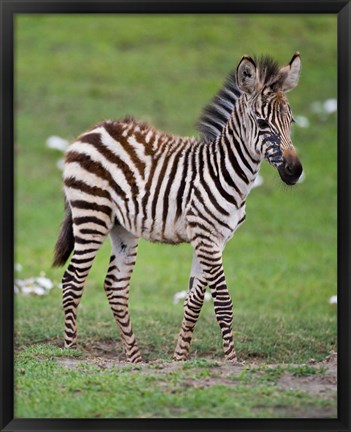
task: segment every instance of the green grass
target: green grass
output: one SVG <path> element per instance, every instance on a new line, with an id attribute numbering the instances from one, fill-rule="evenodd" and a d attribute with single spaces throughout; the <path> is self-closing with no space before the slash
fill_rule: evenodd
<path id="1" fill-rule="evenodd" d="M 102 119 L 123 117 L 127 112 L 163 130 L 185 135 L 196 135 L 195 124 L 200 112 L 244 54 L 270 53 L 282 64 L 288 62 L 296 50 L 301 51 L 303 68 L 299 86 L 288 95 L 294 114 L 309 117 L 310 128 L 293 127 L 293 139 L 304 167 L 307 180 L 293 188 L 284 187 L 273 169 L 266 164 L 262 165 L 263 186 L 252 191 L 247 204 L 247 220 L 224 250 L 224 266 L 234 305 L 234 329 L 239 359 L 249 365 L 259 363 L 263 370 L 243 374 L 241 379 L 203 387 L 195 385 L 216 373 L 216 363 L 222 359 L 222 343 L 211 301 L 204 305 L 191 347 L 191 361 L 169 374 L 159 374 L 157 368 L 170 361 L 182 318 L 182 304 L 172 304 L 174 293 L 187 288 L 192 252 L 189 245 L 169 246 L 140 242 L 137 265 L 132 280 L 130 307 L 134 330 L 145 361 L 150 362 L 148 374 L 124 366 L 102 369 L 90 363 L 91 358 L 107 355 L 102 346 L 120 361 L 124 359 L 117 329 L 102 286 L 111 248 L 107 241 L 97 256 L 79 309 L 78 326 L 80 347 L 78 351 L 62 350 L 63 316 L 60 290 L 55 288 L 45 297 L 16 296 L 16 397 L 15 412 L 17 417 L 281 417 L 328 412 L 335 403 L 334 399 L 313 396 L 306 392 L 283 390 L 276 385 L 278 377 L 295 364 L 297 374 L 315 375 L 315 370 L 304 366 L 311 358 L 321 362 L 336 346 L 336 308 L 328 304 L 329 297 L 336 293 L 336 250 L 337 148 L 335 114 L 323 119 L 311 111 L 311 103 L 336 97 L 336 17 L 327 15 L 285 16 L 246 15 L 132 16 L 20 15 L 16 17 L 15 100 L 16 115 L 15 130 L 16 181 L 15 208 L 15 260 L 24 266 L 18 277 L 37 276 L 43 270 L 53 281 L 60 282 L 63 270 L 51 269 L 52 251 L 63 215 L 63 200 L 61 174 L 54 165 L 61 154 L 45 147 L 47 136 L 57 135 L 70 140 Z M 58 360 L 63 357 L 81 359 L 79 368 L 67 369 Z M 276 364 L 276 371 L 264 367 Z"/>
<path id="2" fill-rule="evenodd" d="M 18 355 L 16 377 L 17 401 L 25 400 L 22 410 L 24 416 L 32 417 L 34 411 L 38 417 L 84 417 L 131 418 L 140 417 L 144 418 L 161 417 L 210 418 L 220 417 L 249 418 L 285 417 L 291 415 L 291 407 L 302 416 L 307 416 L 311 408 L 323 417 L 323 412 L 335 410 L 335 399 L 312 396 L 307 392 L 296 389 L 281 389 L 277 384 L 279 379 L 285 372 L 294 373 L 304 377 L 323 373 L 307 366 L 301 367 L 270 368 L 266 375 L 262 375 L 262 368 L 245 370 L 240 375 L 230 374 L 224 379 L 217 369 L 218 364 L 208 361 L 188 361 L 174 370 L 164 372 L 162 368 L 167 368 L 167 364 L 159 364 L 155 367 L 131 366 L 105 367 L 100 363 L 93 364 L 78 360 L 74 368 L 58 367 L 61 356 L 73 356 L 71 351 L 42 347 L 28 350 Z M 40 403 L 47 386 L 51 389 L 44 405 Z"/>

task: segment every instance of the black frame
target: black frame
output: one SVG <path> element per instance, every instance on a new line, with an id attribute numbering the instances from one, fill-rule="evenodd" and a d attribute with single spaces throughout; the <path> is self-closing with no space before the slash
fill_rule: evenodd
<path id="1" fill-rule="evenodd" d="M 170 0 L 166 1 L 130 0 L 109 0 L 103 1 L 87 0 L 83 2 L 66 0 L 59 1 L 47 0 L 43 2 L 32 0 L 0 0 L 1 56 L 1 97 L 0 112 L 1 116 L 0 131 L 1 136 L 0 173 L 0 282 L 1 326 L 0 330 L 1 362 L 0 382 L 1 387 L 0 420 L 1 431 L 44 431 L 65 430 L 69 431 L 154 430 L 181 430 L 185 432 L 192 430 L 244 430 L 257 431 L 270 430 L 319 431 L 326 430 L 351 431 L 350 421 L 351 405 L 350 391 L 351 387 L 351 315 L 351 303 L 350 299 L 351 285 L 350 258 L 351 160 L 350 154 L 351 134 L 351 0 L 271 0 L 267 1 L 235 0 Z M 186 419 L 50 419 L 14 419 L 13 327 L 14 311 L 13 285 L 14 251 L 14 213 L 13 209 L 14 171 L 13 141 L 14 135 L 13 94 L 14 81 L 13 74 L 14 58 L 13 47 L 14 15 L 20 13 L 202 13 L 304 13 L 317 14 L 328 13 L 337 15 L 338 29 L 338 198 L 337 204 L 338 218 L 338 306 L 338 419 L 262 419 L 208 419 L 204 420 Z"/>

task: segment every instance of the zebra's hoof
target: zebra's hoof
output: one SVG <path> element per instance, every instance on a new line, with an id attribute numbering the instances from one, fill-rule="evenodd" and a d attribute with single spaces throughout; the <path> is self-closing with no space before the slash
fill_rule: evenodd
<path id="1" fill-rule="evenodd" d="M 234 355 L 226 357 L 225 358 L 225 362 L 232 364 L 239 364 L 238 360 L 236 355 L 234 353 Z"/>
<path id="2" fill-rule="evenodd" d="M 179 355 L 175 354 L 174 356 L 173 354 L 172 360 L 175 361 L 185 361 L 189 358 L 187 356 L 183 355 Z"/>
<path id="3" fill-rule="evenodd" d="M 64 345 L 64 349 L 77 349 L 77 344 L 76 342 L 68 343 L 65 342 Z"/>
<path id="4" fill-rule="evenodd" d="M 127 355 L 127 361 L 134 364 L 140 363 L 142 362 L 142 358 L 140 353 L 138 353 L 138 354 L 131 357 L 128 357 Z"/>

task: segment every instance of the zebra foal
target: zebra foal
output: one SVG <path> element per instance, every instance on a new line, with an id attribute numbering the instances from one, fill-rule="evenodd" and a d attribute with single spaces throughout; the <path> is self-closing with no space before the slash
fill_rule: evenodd
<path id="1" fill-rule="evenodd" d="M 184 303 L 184 315 L 173 359 L 185 360 L 188 356 L 192 334 L 202 306 L 206 287 L 210 288 L 214 303 L 215 314 L 222 333 L 225 360 L 236 361 L 232 329 L 232 301 L 227 288 L 222 262 L 222 252 L 226 243 L 245 219 L 245 203 L 264 158 L 275 167 L 286 184 L 294 185 L 302 174 L 302 167 L 292 144 L 290 134 L 292 113 L 285 93 L 297 86 L 301 65 L 299 53 L 295 53 L 288 65 L 281 67 L 269 57 L 254 58 L 245 55 L 212 101 L 205 109 L 199 123 L 200 137 L 196 139 L 165 134 L 130 118 L 117 121 L 105 121 L 79 136 L 69 147 L 65 155 L 64 184 L 66 214 L 55 248 L 54 266 L 64 265 L 73 250 L 73 255 L 63 277 L 63 302 L 65 318 L 65 347 L 75 347 L 77 336 L 77 310 L 83 291 L 85 281 L 96 254 L 107 235 L 111 238 L 112 253 L 104 285 L 109 302 L 120 331 L 127 359 L 132 362 L 140 362 L 141 358 L 129 317 L 128 304 L 130 279 L 136 259 L 138 241 L 140 237 L 153 241 L 176 244 L 183 242 L 190 243 L 194 249 L 188 295 Z"/>

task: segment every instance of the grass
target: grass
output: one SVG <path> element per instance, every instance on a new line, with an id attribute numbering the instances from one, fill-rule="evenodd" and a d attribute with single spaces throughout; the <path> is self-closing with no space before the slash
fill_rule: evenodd
<path id="1" fill-rule="evenodd" d="M 192 252 L 188 244 L 174 247 L 140 242 L 137 265 L 132 280 L 130 307 L 135 333 L 145 361 L 150 362 L 141 371 L 127 366 L 102 368 L 92 363 L 92 358 L 123 357 L 118 331 L 102 287 L 110 251 L 108 242 L 102 247 L 93 266 L 79 310 L 79 351 L 62 350 L 63 315 L 60 290 L 56 288 L 44 297 L 16 296 L 16 394 L 15 413 L 17 417 L 288 417 L 328 415 L 335 406 L 335 399 L 311 394 L 305 391 L 281 389 L 276 383 L 283 373 L 295 373 L 316 377 L 316 370 L 306 365 L 311 358 L 321 362 L 336 346 L 336 309 L 327 302 L 336 291 L 336 176 L 337 170 L 336 119 L 333 114 L 323 119 L 311 110 L 311 103 L 336 97 L 336 18 L 328 15 L 298 16 L 207 16 L 104 16 L 25 15 L 16 17 L 15 101 L 16 113 L 15 136 L 16 175 L 15 216 L 16 260 L 24 267 L 18 278 L 36 276 L 42 271 L 58 283 L 64 271 L 51 268 L 52 250 L 63 214 L 62 177 L 55 165 L 60 154 L 44 146 L 48 136 L 57 135 L 70 140 L 95 123 L 106 118 L 119 118 L 129 113 L 163 130 L 185 135 L 197 134 L 194 125 L 202 109 L 243 54 L 271 53 L 281 63 L 287 63 L 296 50 L 301 51 L 303 68 L 300 84 L 289 96 L 294 114 L 309 117 L 310 128 L 293 127 L 293 139 L 304 167 L 307 180 L 293 188 L 284 187 L 273 169 L 266 164 L 262 166 L 263 186 L 252 191 L 247 204 L 247 220 L 227 246 L 224 255 L 224 266 L 234 305 L 234 328 L 238 357 L 250 367 L 260 363 L 262 371 L 242 372 L 241 377 L 204 387 L 204 380 L 220 372 L 222 344 L 211 301 L 205 304 L 194 335 L 190 361 L 168 374 L 159 373 L 171 359 L 182 317 L 182 304 L 172 304 L 174 293 L 187 288 Z M 73 368 L 64 367 L 59 358 L 75 359 L 80 365 Z M 267 365 L 276 365 L 274 373 Z"/>
<path id="2" fill-rule="evenodd" d="M 261 373 L 266 369 L 248 368 L 239 374 L 229 374 L 224 378 L 218 370 L 218 364 L 211 361 L 189 361 L 172 370 L 163 371 L 169 364 L 159 364 L 147 369 L 142 366 L 120 366 L 107 367 L 100 363 L 86 363 L 84 359 L 76 361 L 75 367 L 65 368 L 60 361 L 61 356 L 73 356 L 71 351 L 59 349 L 49 349 L 45 345 L 19 353 L 17 361 L 17 393 L 26 400 L 22 415 L 31 417 L 34 410 L 39 417 L 85 417 L 88 412 L 90 417 L 121 418 L 181 417 L 186 418 L 213 418 L 217 417 L 252 418 L 284 417 L 291 414 L 291 407 L 303 416 L 308 416 L 309 410 L 318 411 L 320 415 L 335 408 L 335 399 L 311 395 L 307 392 L 296 389 L 281 389 L 278 385 L 278 379 L 287 372 L 306 377 L 324 373 L 311 367 L 284 367 L 270 368 L 265 375 Z M 48 386 L 51 390 L 45 404 L 40 403 L 42 399 L 42 393 Z"/>

